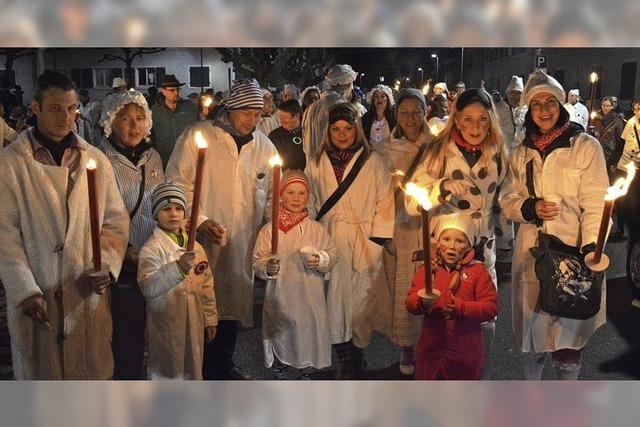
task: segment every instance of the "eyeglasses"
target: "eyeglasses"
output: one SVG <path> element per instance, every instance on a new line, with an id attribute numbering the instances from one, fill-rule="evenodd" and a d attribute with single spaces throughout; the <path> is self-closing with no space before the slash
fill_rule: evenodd
<path id="1" fill-rule="evenodd" d="M 559 103 L 556 99 L 552 99 L 544 102 L 535 101 L 530 104 L 530 107 L 532 111 L 536 111 L 549 110 L 557 109 L 559 107 Z"/>

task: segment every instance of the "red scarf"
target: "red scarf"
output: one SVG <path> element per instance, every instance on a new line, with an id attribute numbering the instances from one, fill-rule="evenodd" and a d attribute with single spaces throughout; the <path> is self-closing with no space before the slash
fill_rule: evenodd
<path id="1" fill-rule="evenodd" d="M 304 220 L 308 215 L 308 211 L 306 208 L 301 211 L 296 213 L 292 212 L 281 206 L 279 213 L 279 228 L 282 232 L 286 233 Z"/>
<path id="2" fill-rule="evenodd" d="M 356 153 L 360 148 L 360 144 L 350 147 L 346 149 L 342 150 L 334 149 L 336 150 L 327 150 L 327 154 L 328 156 L 338 183 L 342 183 L 342 178 L 347 167 L 347 166 Z"/>
<path id="3" fill-rule="evenodd" d="M 471 152 L 480 151 L 485 144 L 484 142 L 478 145 L 473 145 L 467 142 L 457 130 L 456 128 L 453 128 L 451 134 L 451 138 L 455 143 L 459 147 L 467 152 Z M 492 136 L 492 140 L 495 140 L 495 137 Z"/>
<path id="4" fill-rule="evenodd" d="M 565 125 L 554 129 L 550 131 L 545 134 L 533 133 L 531 135 L 531 139 L 536 148 L 540 151 L 543 151 L 569 128 L 569 121 Z"/>
<path id="5" fill-rule="evenodd" d="M 460 273 L 463 267 L 465 267 L 473 261 L 475 256 L 475 252 L 472 247 L 453 268 L 453 271 L 448 288 L 453 295 L 455 295 L 460 285 Z M 447 267 L 443 260 L 442 256 L 439 250 L 436 253 L 436 260 L 437 264 L 443 268 L 447 269 Z"/>

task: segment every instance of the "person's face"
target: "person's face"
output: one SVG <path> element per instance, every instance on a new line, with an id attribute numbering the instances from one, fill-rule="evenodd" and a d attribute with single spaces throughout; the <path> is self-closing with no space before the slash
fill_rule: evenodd
<path id="1" fill-rule="evenodd" d="M 286 187 L 281 196 L 281 200 L 284 206 L 288 211 L 296 213 L 300 212 L 306 208 L 309 195 L 307 188 L 303 184 L 299 183 L 292 183 Z"/>
<path id="2" fill-rule="evenodd" d="M 618 104 L 618 100 L 617 97 L 611 97 L 612 104 L 612 108 L 615 109 L 616 109 Z"/>
<path id="3" fill-rule="evenodd" d="M 229 120 L 232 125 L 238 132 L 242 136 L 246 136 L 253 132 L 253 131 L 258 124 L 261 118 L 261 110 L 255 109 L 241 109 L 237 110 L 231 110 L 229 113 Z"/>
<path id="4" fill-rule="evenodd" d="M 341 86 L 338 87 L 337 90 L 346 100 L 350 102 L 351 100 L 352 93 L 353 89 L 353 83 L 349 83 L 349 84 Z"/>
<path id="5" fill-rule="evenodd" d="M 89 102 L 90 100 L 90 96 L 88 95 L 80 95 L 79 97 L 82 104 L 85 104 Z"/>
<path id="6" fill-rule="evenodd" d="M 32 109 L 38 120 L 38 130 L 44 135 L 58 142 L 68 135 L 74 127 L 78 102 L 78 97 L 75 90 L 71 90 L 65 91 L 58 88 L 51 88 L 43 92 L 42 102 L 32 101 Z"/>
<path id="7" fill-rule="evenodd" d="M 577 103 L 578 99 L 578 95 L 574 93 L 570 93 L 568 96 L 568 100 L 571 105 L 575 105 Z"/>
<path id="8" fill-rule="evenodd" d="M 433 91 L 435 95 L 441 95 L 443 93 L 443 89 L 440 87 L 434 87 Z"/>
<path id="9" fill-rule="evenodd" d="M 118 87 L 114 90 L 118 93 L 123 93 L 126 89 L 126 85 L 123 85 Z"/>
<path id="10" fill-rule="evenodd" d="M 293 99 L 294 99 L 294 97 L 293 93 L 289 92 L 284 92 L 282 96 L 283 101 L 287 101 Z"/>
<path id="11" fill-rule="evenodd" d="M 457 94 L 458 95 L 465 91 L 466 87 L 465 84 L 459 84 L 455 86 L 457 87 L 456 88 Z"/>
<path id="12" fill-rule="evenodd" d="M 329 125 L 330 137 L 331 141 L 335 147 L 342 150 L 351 147 L 355 141 L 356 137 L 356 129 L 355 125 L 345 120 L 339 120 Z"/>
<path id="13" fill-rule="evenodd" d="M 385 109 L 387 106 L 389 102 L 387 95 L 383 92 L 379 90 L 373 93 L 373 103 L 375 107 L 381 109 Z"/>
<path id="14" fill-rule="evenodd" d="M 510 106 L 515 108 L 519 105 L 522 93 L 519 91 L 513 90 L 511 90 L 507 92 L 507 100 Z"/>
<path id="15" fill-rule="evenodd" d="M 287 130 L 292 130 L 298 128 L 300 125 L 300 115 L 293 115 L 288 112 L 284 111 L 278 110 L 278 113 L 282 127 Z"/>
<path id="16" fill-rule="evenodd" d="M 561 107 L 557 99 L 550 93 L 546 92 L 542 92 L 535 95 L 531 100 L 529 106 L 532 119 L 539 128 L 541 133 L 546 133 L 554 128 L 560 116 L 560 109 Z"/>
<path id="17" fill-rule="evenodd" d="M 486 138 L 490 128 L 491 123 L 489 113 L 480 103 L 474 103 L 467 106 L 456 114 L 455 119 L 455 124 L 461 135 L 468 143 L 475 146 L 481 144 Z"/>
<path id="18" fill-rule="evenodd" d="M 425 113 L 416 100 L 408 98 L 402 101 L 397 107 L 397 119 L 398 125 L 404 134 L 413 135 L 418 132 L 419 132 L 423 123 Z"/>
<path id="19" fill-rule="evenodd" d="M 275 105 L 274 105 L 272 96 L 269 94 L 263 96 L 264 102 L 263 110 L 263 114 L 267 115 L 271 115 L 274 111 L 275 109 Z"/>
<path id="20" fill-rule="evenodd" d="M 606 100 L 602 102 L 601 105 L 602 110 L 605 115 L 609 113 L 613 108 L 612 103 L 608 100 Z"/>
<path id="21" fill-rule="evenodd" d="M 320 95 L 318 91 L 312 90 L 308 92 L 305 97 L 306 98 L 308 99 L 310 103 L 309 105 L 319 100 L 320 99 Z"/>
<path id="22" fill-rule="evenodd" d="M 180 94 L 181 88 L 179 87 L 165 87 L 161 89 L 161 90 L 165 98 L 166 103 L 170 104 L 174 104 L 177 103 L 180 98 Z"/>
<path id="23" fill-rule="evenodd" d="M 158 225 L 163 230 L 174 233 L 178 233 L 184 224 L 185 216 L 185 211 L 181 205 L 174 203 L 170 203 L 165 206 L 157 213 L 156 217 Z"/>
<path id="24" fill-rule="evenodd" d="M 23 113 L 22 107 L 20 106 L 14 106 L 11 111 L 11 116 L 14 118 L 18 118 L 22 117 Z"/>
<path id="25" fill-rule="evenodd" d="M 438 239 L 438 248 L 445 263 L 450 266 L 457 264 L 465 255 L 471 247 L 470 243 L 465 233 L 456 229 L 445 229 L 440 235 Z"/>
<path id="26" fill-rule="evenodd" d="M 113 131 L 118 142 L 127 147 L 136 147 L 143 139 L 145 128 L 145 120 L 146 118 L 144 109 L 138 105 L 131 103 L 128 104 L 120 110 L 114 119 L 112 126 Z"/>

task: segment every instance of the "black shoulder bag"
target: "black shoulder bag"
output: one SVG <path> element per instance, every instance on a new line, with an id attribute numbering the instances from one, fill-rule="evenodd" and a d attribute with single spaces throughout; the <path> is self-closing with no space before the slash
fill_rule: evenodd
<path id="1" fill-rule="evenodd" d="M 315 220 L 320 221 L 321 219 L 340 199 L 344 195 L 355 179 L 365 162 L 365 156 L 362 152 L 359 157 L 358 157 L 349 173 L 341 182 L 338 187 L 324 203 L 316 216 Z"/>
<path id="2" fill-rule="evenodd" d="M 587 319 L 592 317 L 600 311 L 602 281 L 603 274 L 597 279 L 593 278 L 590 271 L 584 263 L 584 258 L 578 247 L 569 246 L 564 243 L 556 236 L 542 232 L 538 226 L 538 239 L 537 246 L 529 249 L 535 259 L 535 272 L 540 285 L 540 289 L 538 303 L 541 310 L 553 316 L 574 319 Z M 527 187 L 531 196 L 536 196 L 533 192 L 533 168 L 527 166 Z"/>

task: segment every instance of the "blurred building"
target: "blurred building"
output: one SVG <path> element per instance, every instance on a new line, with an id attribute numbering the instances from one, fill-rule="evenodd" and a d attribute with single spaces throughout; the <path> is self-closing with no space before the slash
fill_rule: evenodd
<path id="1" fill-rule="evenodd" d="M 87 89 L 94 100 L 99 100 L 112 90 L 111 86 L 114 77 L 126 78 L 128 85 L 144 92 L 151 86 L 159 87 L 165 74 L 175 74 L 179 81 L 186 83 L 182 88 L 184 98 L 189 93 L 212 87 L 217 91 L 227 91 L 234 76 L 232 64 L 222 62 L 220 54 L 213 48 L 168 48 L 158 52 L 145 54 L 132 60 L 132 74 L 127 77 L 125 62 L 117 59 L 104 61 L 105 55 L 124 56 L 124 49 L 84 48 L 70 48 L 68 49 L 39 49 L 37 53 L 20 57 L 14 61 L 13 68 L 16 84 L 23 88 L 25 104 L 34 96 L 36 75 L 47 69 L 60 71 L 70 77 L 79 88 Z M 4 74 L 5 55 L 0 54 L 0 75 Z"/>

